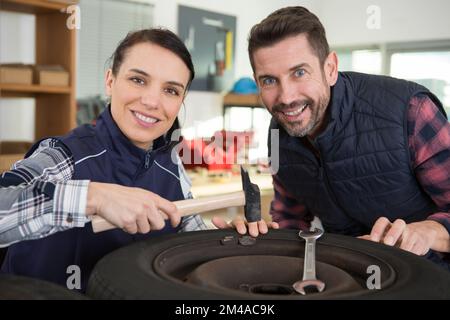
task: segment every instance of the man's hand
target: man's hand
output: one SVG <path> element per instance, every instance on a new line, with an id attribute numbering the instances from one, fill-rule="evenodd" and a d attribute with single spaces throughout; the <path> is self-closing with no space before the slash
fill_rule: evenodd
<path id="1" fill-rule="evenodd" d="M 267 222 L 263 219 L 259 221 L 247 223 L 243 218 L 239 216 L 234 219 L 229 223 L 228 223 L 222 218 L 216 216 L 212 218 L 212 222 L 216 227 L 220 229 L 235 228 L 239 234 L 246 234 L 247 230 L 247 224 L 248 226 L 249 234 L 254 237 L 258 237 L 259 233 L 263 234 L 267 233 L 269 228 L 278 229 L 279 227 L 278 223 L 274 222 Z"/>
<path id="2" fill-rule="evenodd" d="M 380 217 L 375 223 L 370 234 L 359 237 L 359 238 L 373 241 L 383 243 L 390 246 L 395 246 L 418 255 L 425 255 L 430 249 L 441 252 L 449 252 L 450 247 L 449 240 L 449 235 L 446 229 L 438 222 L 430 220 L 406 224 L 404 220 L 398 219 L 392 223 L 385 217 Z"/>
<path id="3" fill-rule="evenodd" d="M 181 218 L 176 206 L 172 203 L 156 194 L 140 188 L 132 188 L 113 184 L 90 182 L 88 189 L 88 194 L 86 214 L 89 215 L 97 214 L 118 227 L 131 234 L 140 233 L 147 233 L 151 230 L 159 230 L 164 228 L 167 217 L 171 220 L 172 227 L 178 225 Z"/>

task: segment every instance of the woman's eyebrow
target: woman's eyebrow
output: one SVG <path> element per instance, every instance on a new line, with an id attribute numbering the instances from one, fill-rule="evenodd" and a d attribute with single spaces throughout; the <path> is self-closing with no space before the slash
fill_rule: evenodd
<path id="1" fill-rule="evenodd" d="M 184 90 L 185 86 L 180 83 L 175 81 L 168 81 L 167 83 L 172 85 L 182 87 L 180 88 Z"/>
<path id="2" fill-rule="evenodd" d="M 149 74 L 144 71 L 140 69 L 132 68 L 133 69 L 129 69 L 129 71 L 137 73 L 147 77 L 149 77 Z"/>

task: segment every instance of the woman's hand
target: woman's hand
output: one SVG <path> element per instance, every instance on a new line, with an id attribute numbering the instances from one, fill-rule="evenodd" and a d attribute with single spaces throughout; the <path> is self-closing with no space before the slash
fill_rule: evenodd
<path id="1" fill-rule="evenodd" d="M 90 182 L 88 189 L 87 205 L 86 214 L 91 215 L 96 214 L 125 231 L 132 234 L 139 233 L 147 233 L 152 230 L 159 230 L 165 227 L 165 219 L 169 218 L 173 227 L 180 223 L 181 218 L 176 206 L 171 202 L 163 198 L 156 194 L 140 188 L 132 188 L 114 184 Z"/>
<path id="2" fill-rule="evenodd" d="M 220 229 L 235 228 L 239 234 L 246 234 L 247 230 L 247 224 L 248 226 L 249 234 L 254 237 L 258 237 L 259 233 L 263 234 L 267 233 L 269 228 L 278 229 L 279 227 L 278 223 L 274 222 L 267 222 L 262 219 L 256 222 L 251 222 L 249 223 L 245 221 L 245 219 L 239 216 L 234 219 L 228 224 L 222 217 L 214 216 L 211 222 L 218 228 Z"/>

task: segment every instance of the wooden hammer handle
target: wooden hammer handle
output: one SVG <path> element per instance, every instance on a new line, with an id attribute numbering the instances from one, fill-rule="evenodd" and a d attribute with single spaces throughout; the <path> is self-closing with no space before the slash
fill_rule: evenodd
<path id="1" fill-rule="evenodd" d="M 236 192 L 217 196 L 206 197 L 197 199 L 187 199 L 173 202 L 176 206 L 182 217 L 197 213 L 201 213 L 213 210 L 245 205 L 245 195 L 243 191 Z M 91 220 L 94 233 L 96 233 L 116 228 L 117 227 L 98 215 L 94 215 Z"/>

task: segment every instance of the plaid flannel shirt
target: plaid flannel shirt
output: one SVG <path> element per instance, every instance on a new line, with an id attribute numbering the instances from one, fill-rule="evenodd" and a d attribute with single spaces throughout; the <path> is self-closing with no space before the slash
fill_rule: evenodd
<path id="1" fill-rule="evenodd" d="M 76 227 L 83 227 L 90 221 L 86 214 L 87 197 L 89 180 L 71 180 L 75 166 L 71 152 L 55 139 L 48 139 L 41 142 L 36 151 L 29 157 L 14 164 L 12 170 L 3 173 L 0 177 L 0 247 L 8 246 L 19 241 L 43 238 L 56 232 Z M 199 215 L 191 215 L 182 219 L 180 232 L 208 229 Z M 191 198 L 192 196 L 189 190 L 191 184 L 180 160 L 179 167 L 180 178 L 185 198 Z"/>

